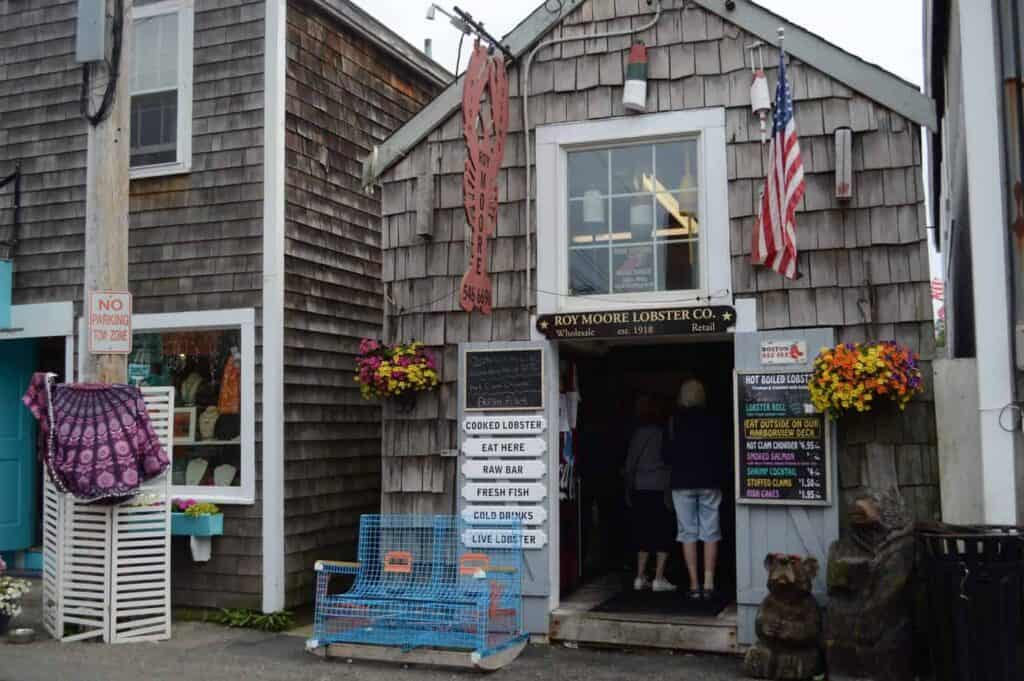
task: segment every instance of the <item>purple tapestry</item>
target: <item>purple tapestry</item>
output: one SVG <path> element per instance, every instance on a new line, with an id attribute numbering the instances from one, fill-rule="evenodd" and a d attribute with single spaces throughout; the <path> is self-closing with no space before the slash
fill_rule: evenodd
<path id="1" fill-rule="evenodd" d="M 52 385 L 53 374 L 35 373 L 22 400 L 39 422 L 44 443 L 43 460 L 58 491 L 67 492 L 84 501 L 119 500 L 135 495 L 141 483 L 162 473 L 170 462 L 158 439 L 147 412 L 140 389 L 130 385 L 78 384 Z"/>

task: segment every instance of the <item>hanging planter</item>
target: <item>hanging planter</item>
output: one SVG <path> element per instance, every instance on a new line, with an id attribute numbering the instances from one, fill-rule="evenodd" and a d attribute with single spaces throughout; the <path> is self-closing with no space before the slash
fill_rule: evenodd
<path id="1" fill-rule="evenodd" d="M 835 419 L 845 413 L 868 412 L 880 403 L 892 402 L 902 411 L 912 398 L 923 391 L 923 382 L 917 355 L 908 348 L 893 341 L 882 341 L 862 344 L 841 343 L 833 348 L 823 348 L 815 360 L 813 373 L 808 385 L 814 407 Z"/>
<path id="2" fill-rule="evenodd" d="M 414 407 L 417 393 L 430 390 L 438 385 L 439 379 L 434 358 L 417 342 L 388 345 L 372 339 L 363 339 L 360 343 L 359 354 L 356 360 L 356 371 L 354 379 L 359 385 L 362 396 L 365 400 L 387 399 L 393 402 L 400 410 L 407 411 Z"/>

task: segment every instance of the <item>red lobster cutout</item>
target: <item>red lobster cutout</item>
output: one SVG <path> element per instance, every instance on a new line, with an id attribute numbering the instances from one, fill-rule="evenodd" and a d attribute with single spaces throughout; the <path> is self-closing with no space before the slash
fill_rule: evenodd
<path id="1" fill-rule="evenodd" d="M 463 184 L 463 194 L 466 217 L 472 231 L 469 263 L 460 285 L 460 306 L 469 313 L 478 308 L 483 314 L 490 314 L 492 306 L 492 285 L 488 271 L 488 239 L 495 233 L 498 207 L 498 175 L 504 152 L 509 120 L 509 92 L 504 60 L 500 53 L 489 57 L 488 50 L 476 41 L 466 72 L 462 104 L 464 136 L 467 147 Z M 482 105 L 484 93 L 489 90 L 489 108 Z"/>

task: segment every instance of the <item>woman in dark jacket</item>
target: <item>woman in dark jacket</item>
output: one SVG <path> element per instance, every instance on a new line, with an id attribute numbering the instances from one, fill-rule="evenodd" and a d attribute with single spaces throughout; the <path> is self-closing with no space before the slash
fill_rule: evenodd
<path id="1" fill-rule="evenodd" d="M 697 379 L 687 379 L 681 386 L 677 402 L 677 409 L 670 422 L 668 443 L 665 449 L 666 460 L 671 466 L 670 484 L 678 528 L 677 541 L 681 543 L 689 578 L 689 597 L 694 598 L 711 598 L 714 592 L 718 547 L 721 536 L 719 517 L 725 462 L 728 452 L 716 419 L 707 412 L 704 386 Z M 698 575 L 697 541 L 704 542 L 704 578 L 702 591 Z"/>

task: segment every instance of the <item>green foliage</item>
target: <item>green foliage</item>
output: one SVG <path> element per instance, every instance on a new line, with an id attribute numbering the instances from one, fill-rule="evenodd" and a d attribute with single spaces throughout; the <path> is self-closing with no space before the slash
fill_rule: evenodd
<path id="1" fill-rule="evenodd" d="M 206 502 L 199 502 L 188 506 L 184 512 L 187 517 L 198 517 L 219 514 L 221 511 L 215 504 Z"/>
<path id="2" fill-rule="evenodd" d="M 286 631 L 295 627 L 295 620 L 291 612 L 284 610 L 266 613 L 246 608 L 229 607 L 221 610 L 213 610 L 203 613 L 201 621 L 232 628 L 241 629 L 254 629 L 258 631 L 276 633 Z M 194 622 L 198 620 L 195 611 L 187 611 L 179 614 L 179 619 Z"/>

